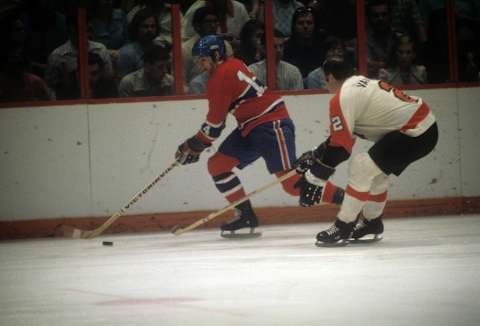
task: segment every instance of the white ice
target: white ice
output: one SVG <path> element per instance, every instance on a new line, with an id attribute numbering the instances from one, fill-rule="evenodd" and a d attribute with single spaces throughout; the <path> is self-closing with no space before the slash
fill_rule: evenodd
<path id="1" fill-rule="evenodd" d="M 380 243 L 336 248 L 319 248 L 314 246 L 314 238 L 317 232 L 330 225 L 326 223 L 260 227 L 263 237 L 250 240 L 227 240 L 220 237 L 217 229 L 193 231 L 179 236 L 166 232 L 152 234 L 108 235 L 89 240 L 45 239 L 0 242 L 0 326 L 43 325 L 47 326 L 72 325 L 176 325 L 200 326 L 261 325 L 284 326 L 323 325 L 341 325 L 480 326 L 480 215 L 425 218 L 386 219 L 384 239 Z M 114 247 L 102 246 L 102 241 L 114 241 Z"/>

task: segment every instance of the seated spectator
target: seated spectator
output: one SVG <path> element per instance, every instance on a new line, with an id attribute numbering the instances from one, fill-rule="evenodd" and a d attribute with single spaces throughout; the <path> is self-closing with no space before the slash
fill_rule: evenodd
<path id="1" fill-rule="evenodd" d="M 194 77 L 188 84 L 189 94 L 205 94 L 206 92 L 206 85 L 209 79 L 209 75 L 205 72 L 202 72 L 202 73 Z"/>
<path id="2" fill-rule="evenodd" d="M 449 43 L 448 30 L 448 22 L 445 1 L 435 0 L 425 0 L 418 3 L 426 24 L 427 32 L 427 42 L 424 53 L 424 57 L 429 59 L 422 62 L 427 66 L 429 83 L 442 83 L 450 80 L 449 75 L 449 51 L 448 47 Z"/>
<path id="3" fill-rule="evenodd" d="M 304 7 L 304 5 L 301 1 L 293 0 L 272 0 L 272 10 L 274 29 L 279 31 L 287 37 L 290 37 L 292 32 L 292 18 L 296 10 L 301 7 Z M 259 13 L 258 18 L 260 21 L 265 22 L 263 10 L 260 10 Z"/>
<path id="4" fill-rule="evenodd" d="M 239 48 L 235 52 L 235 57 L 243 61 L 247 66 L 255 62 L 257 62 L 263 59 L 265 55 L 264 44 L 264 24 L 258 21 L 250 20 L 243 27 L 240 34 L 239 44 Z"/>
<path id="5" fill-rule="evenodd" d="M 427 82 L 427 72 L 425 66 L 421 65 L 415 64 L 416 54 L 414 42 L 409 35 L 404 35 L 399 37 L 396 45 L 395 54 L 392 63 L 385 69 L 380 69 L 379 78 L 394 86 L 398 86 L 406 84 L 422 84 Z"/>
<path id="6" fill-rule="evenodd" d="M 195 64 L 196 58 L 192 57 L 192 50 L 193 46 L 198 39 L 204 36 L 209 35 L 216 34 L 218 30 L 218 24 L 219 24 L 217 15 L 214 10 L 208 7 L 199 7 L 196 11 L 193 17 L 193 24 L 196 34 L 182 44 L 182 58 L 184 78 L 185 83 L 187 84 L 196 76 L 202 73 L 203 69 L 197 64 Z M 229 42 L 225 42 L 227 56 L 233 56 L 233 51 Z"/>
<path id="7" fill-rule="evenodd" d="M 88 78 L 89 76 L 90 96 L 92 98 L 114 98 L 118 97 L 118 86 L 116 80 L 112 75 L 107 73 L 105 69 L 105 64 L 101 57 L 97 54 L 93 52 L 88 52 L 88 67 L 89 71 Z"/>
<path id="8" fill-rule="evenodd" d="M 142 9 L 146 8 L 150 10 L 156 14 L 160 29 L 159 36 L 167 41 L 167 42 L 172 43 L 172 22 L 171 7 L 169 3 L 165 0 L 141 0 L 128 12 L 127 17 L 128 22 L 130 23 L 137 12 Z M 180 20 L 183 21 L 183 16 L 180 12 Z"/>
<path id="9" fill-rule="evenodd" d="M 22 48 L 19 47 L 0 52 L 0 102 L 21 101 L 50 100 L 48 88 L 45 82 L 39 77 L 27 71 L 29 64 L 28 60 Z"/>
<path id="10" fill-rule="evenodd" d="M 391 25 L 390 10 L 388 0 L 370 0 L 367 4 L 366 11 L 367 23 L 368 21 L 366 32 L 367 54 L 367 76 L 373 78 L 378 78 L 380 69 L 386 67 L 388 57 L 391 55 L 395 43 L 396 35 L 393 30 Z"/>
<path id="11" fill-rule="evenodd" d="M 78 48 L 77 15 L 68 16 L 67 25 L 69 38 L 67 42 L 54 50 L 49 56 L 47 66 L 45 73 L 45 81 L 54 94 L 56 99 L 76 99 L 79 93 L 77 78 L 78 62 Z M 103 44 L 88 40 L 88 51 L 96 53 L 100 56 L 104 63 L 105 70 L 107 74 L 113 74 L 112 64 L 110 58 L 109 52 Z"/>
<path id="12" fill-rule="evenodd" d="M 357 37 L 356 14 L 356 0 L 350 0 L 334 1 L 330 0 L 307 0 L 305 3 L 307 7 L 313 7 L 316 25 L 315 33 L 318 35 L 322 35 L 334 37 L 342 39 L 345 43 L 354 41 Z"/>
<path id="13" fill-rule="evenodd" d="M 350 52 L 346 50 L 345 42 L 339 38 L 333 37 L 329 37 L 325 42 L 325 46 L 326 52 L 324 56 L 326 60 L 327 59 L 333 57 L 348 57 L 349 55 L 350 62 L 353 62 L 353 57 Z M 327 90 L 326 78 L 323 69 L 322 65 L 309 73 L 306 79 L 305 86 L 309 89 L 323 89 Z"/>
<path id="14" fill-rule="evenodd" d="M 0 36 L 2 40 L 2 43 L 7 45 L 7 48 L 26 48 L 27 41 L 28 35 L 28 29 L 27 24 L 28 18 L 26 12 L 20 9 L 16 8 L 11 10 L 4 14 L 4 17 L 1 17 L 0 24 Z"/>
<path id="15" fill-rule="evenodd" d="M 28 1 L 26 8 L 28 12 L 28 30 L 27 51 L 31 61 L 32 67 L 32 71 L 40 77 L 45 78 L 45 73 L 48 58 L 52 51 L 65 43 L 68 39 L 67 23 L 65 14 L 56 8 L 53 0 L 36 0 L 34 1 Z"/>
<path id="16" fill-rule="evenodd" d="M 213 9 L 216 13 L 219 20 L 220 33 L 222 34 L 227 41 L 231 42 L 239 38 L 240 32 L 243 26 L 249 19 L 247 11 L 243 4 L 235 0 L 196 0 L 190 7 L 185 14 L 182 24 L 182 29 L 181 33 L 183 41 L 190 39 L 196 33 L 193 27 L 193 23 L 192 22 L 194 13 L 198 8 L 206 6 Z"/>
<path id="17" fill-rule="evenodd" d="M 237 0 L 240 2 L 244 5 L 246 9 L 251 20 L 256 20 L 259 12 L 260 7 L 259 0 Z"/>
<path id="18" fill-rule="evenodd" d="M 307 7 L 301 7 L 296 10 L 292 18 L 292 30 L 290 38 L 286 41 L 285 46 L 284 60 L 294 65 L 299 68 L 302 74 L 302 78 L 306 78 L 309 72 L 313 70 L 323 62 L 323 39 L 321 39 L 314 33 L 315 27 L 315 23 L 312 9 Z"/>
<path id="19" fill-rule="evenodd" d="M 285 36 L 280 31 L 274 30 L 275 61 L 276 90 L 300 90 L 304 88 L 302 76 L 300 70 L 295 66 L 282 60 L 284 50 Z M 259 62 L 251 64 L 249 68 L 256 76 L 259 81 L 266 85 L 267 85 L 267 66 L 265 58 Z"/>
<path id="20" fill-rule="evenodd" d="M 131 41 L 120 48 L 117 64 L 117 76 L 120 80 L 124 76 L 143 67 L 143 58 L 145 49 L 153 44 L 154 40 L 157 42 L 162 42 L 166 45 L 170 43 L 158 36 L 159 32 L 159 26 L 157 18 L 154 12 L 146 8 L 138 11 L 129 26 L 129 40 Z"/>
<path id="21" fill-rule="evenodd" d="M 89 34 L 92 40 L 101 43 L 106 46 L 110 52 L 113 62 L 118 58 L 118 51 L 128 40 L 128 25 L 125 13 L 119 8 L 113 8 L 113 4 L 112 0 L 93 0 L 88 12 L 91 16 L 89 20 L 90 26 L 89 24 L 90 29 Z"/>
<path id="22" fill-rule="evenodd" d="M 174 94 L 174 88 L 175 86 L 173 76 L 169 73 L 171 70 L 171 65 L 170 48 L 165 47 L 163 44 L 156 44 L 154 43 L 146 49 L 144 57 L 144 67 L 123 77 L 119 86 L 119 93 L 121 97 L 159 96 Z"/>
<path id="23" fill-rule="evenodd" d="M 389 4 L 390 8 L 391 24 L 394 31 L 399 34 L 410 35 L 411 39 L 415 43 L 417 48 L 425 45 L 428 39 L 426 25 L 416 0 L 390 0 Z"/>

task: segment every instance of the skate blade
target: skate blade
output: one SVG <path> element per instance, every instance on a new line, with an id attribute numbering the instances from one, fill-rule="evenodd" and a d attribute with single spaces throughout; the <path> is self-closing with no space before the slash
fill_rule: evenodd
<path id="1" fill-rule="evenodd" d="M 333 243 L 329 243 L 318 241 L 316 241 L 315 246 L 320 247 L 326 248 L 329 247 L 343 247 L 348 245 L 349 243 L 349 241 L 347 240 L 341 240 Z"/>
<path id="2" fill-rule="evenodd" d="M 374 238 L 366 239 L 361 238 L 357 239 L 350 239 L 349 242 L 353 244 L 366 244 L 375 243 L 380 241 L 384 238 L 382 236 L 376 235 L 375 234 Z"/>
<path id="3" fill-rule="evenodd" d="M 248 233 L 235 233 L 235 231 L 222 231 L 220 235 L 221 235 L 221 237 L 228 239 L 248 239 L 257 238 L 261 236 L 263 234 L 260 232 L 254 232 L 253 230 Z"/>

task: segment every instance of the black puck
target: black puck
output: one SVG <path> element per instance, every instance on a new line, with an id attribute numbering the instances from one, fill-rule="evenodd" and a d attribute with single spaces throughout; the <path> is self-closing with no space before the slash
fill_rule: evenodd
<path id="1" fill-rule="evenodd" d="M 105 246 L 113 246 L 113 242 L 109 241 L 104 241 L 101 243 Z"/>

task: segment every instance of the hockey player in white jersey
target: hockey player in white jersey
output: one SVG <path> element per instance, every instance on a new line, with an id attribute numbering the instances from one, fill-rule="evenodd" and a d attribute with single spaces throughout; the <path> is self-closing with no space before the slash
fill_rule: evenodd
<path id="1" fill-rule="evenodd" d="M 334 172 L 336 166 L 350 157 L 356 138 L 361 137 L 374 143 L 368 151 L 360 153 L 352 157 L 349 163 L 349 176 L 344 199 L 334 224 L 329 228 L 317 234 L 317 245 L 347 244 L 349 239 L 360 239 L 367 235 L 376 237 L 383 232 L 382 216 L 387 199 L 388 176 L 392 174 L 399 176 L 408 165 L 430 153 L 438 142 L 438 129 L 434 115 L 429 107 L 421 98 L 410 96 L 383 81 L 370 79 L 360 75 L 352 76 L 351 66 L 342 58 L 334 57 L 326 60 L 323 67 L 329 91 L 335 94 L 329 104 L 330 136 L 313 151 L 313 162 L 298 183 L 300 190 L 300 205 L 311 206 L 320 202 L 324 184 Z M 357 218 L 362 211 L 364 219 L 356 224 Z"/>

